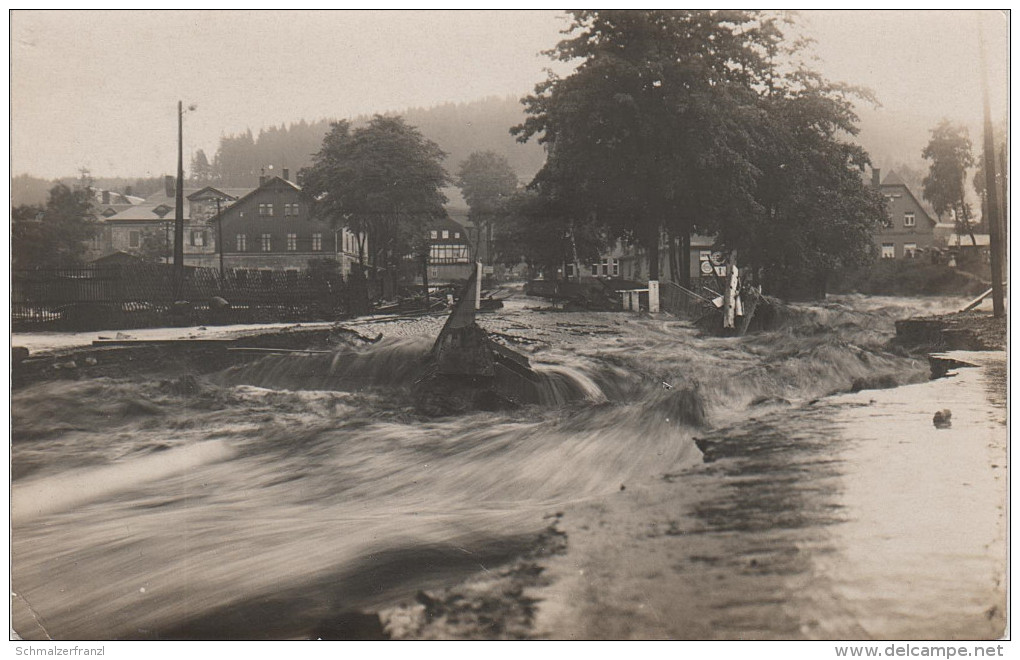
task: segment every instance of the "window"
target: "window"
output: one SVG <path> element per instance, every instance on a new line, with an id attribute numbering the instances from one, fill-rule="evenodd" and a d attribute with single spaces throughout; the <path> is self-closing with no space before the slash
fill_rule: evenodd
<path id="1" fill-rule="evenodd" d="M 438 267 L 433 267 L 429 270 L 431 270 L 430 277 L 434 278 L 438 278 L 439 274 L 439 270 Z"/>
<path id="2" fill-rule="evenodd" d="M 904 227 L 915 227 L 915 214 L 912 212 L 905 212 L 904 215 L 904 222 L 903 220 Z"/>
<path id="3" fill-rule="evenodd" d="M 291 204 L 291 215 L 294 216 L 298 216 L 299 214 L 299 205 L 298 203 L 295 203 Z"/>
<path id="4" fill-rule="evenodd" d="M 904 243 L 904 257 L 909 258 L 917 258 L 917 243 Z"/>
<path id="5" fill-rule="evenodd" d="M 433 239 L 438 239 L 438 231 L 436 230 L 431 230 L 430 233 L 430 238 Z"/>
<path id="6" fill-rule="evenodd" d="M 274 209 L 272 203 L 261 203 L 258 205 L 259 215 L 262 216 L 266 216 L 270 217 L 274 215 Z"/>
<path id="7" fill-rule="evenodd" d="M 291 204 L 289 203 L 284 205 L 284 216 L 299 216 L 299 204 L 295 203 Z M 269 215 L 272 215 L 271 211 Z"/>
<path id="8" fill-rule="evenodd" d="M 206 241 L 205 242 L 206 235 L 205 231 L 191 231 L 191 246 L 201 247 L 205 245 Z"/>
<path id="9" fill-rule="evenodd" d="M 612 259 L 612 274 L 615 278 L 620 275 L 620 265 L 618 259 Z"/>
<path id="10" fill-rule="evenodd" d="M 460 236 L 460 232 L 455 231 L 453 235 L 454 237 L 454 238 L 458 239 L 462 236 Z"/>
<path id="11" fill-rule="evenodd" d="M 449 230 L 442 230 L 442 238 L 444 239 L 448 239 L 449 237 Z"/>
<path id="12" fill-rule="evenodd" d="M 570 278 L 574 277 L 574 264 L 570 263 L 571 264 L 566 264 L 565 269 L 565 273 L 566 277 Z"/>
<path id="13" fill-rule="evenodd" d="M 312 233 L 312 251 L 322 251 L 322 233 Z"/>
<path id="14" fill-rule="evenodd" d="M 265 233 L 261 235 L 261 248 L 263 252 L 267 252 L 271 251 L 271 234 Z"/>
<path id="15" fill-rule="evenodd" d="M 293 233 L 287 233 L 287 251 L 297 251 L 297 234 Z"/>
<path id="16" fill-rule="evenodd" d="M 246 234 L 236 234 L 236 247 L 238 252 L 243 252 L 247 250 L 246 241 Z"/>
<path id="17" fill-rule="evenodd" d="M 431 263 L 465 263 L 469 261 L 469 255 L 467 246 L 461 245 L 446 245 L 440 244 L 430 246 L 429 259 Z"/>
<path id="18" fill-rule="evenodd" d="M 134 248 L 140 247 L 140 231 L 129 231 L 129 247 Z"/>
<path id="19" fill-rule="evenodd" d="M 881 258 L 886 259 L 890 259 L 895 258 L 895 244 L 891 243 L 883 243 L 881 247 Z"/>
<path id="20" fill-rule="evenodd" d="M 597 276 L 598 274 L 599 265 L 597 264 L 592 264 L 590 268 L 592 277 L 593 276 Z"/>

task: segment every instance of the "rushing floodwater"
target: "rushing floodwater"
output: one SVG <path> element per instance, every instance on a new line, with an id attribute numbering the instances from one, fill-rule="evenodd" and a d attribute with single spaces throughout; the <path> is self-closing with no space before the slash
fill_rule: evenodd
<path id="1" fill-rule="evenodd" d="M 518 339 L 545 380 L 546 404 L 513 411 L 424 420 L 414 412 L 409 394 L 420 359 L 434 335 L 387 337 L 377 345 L 325 355 L 274 356 L 181 384 L 125 378 L 38 384 L 13 393 L 12 551 L 15 629 L 27 636 L 59 639 L 184 637 L 293 638 L 312 636 L 341 611 L 383 607 L 424 587 L 462 577 L 517 554 L 545 527 L 548 513 L 610 495 L 623 484 L 671 473 L 681 475 L 673 488 L 684 489 L 684 480 L 723 483 L 726 474 L 692 470 L 703 462 L 694 438 L 733 423 L 752 409 L 766 414 L 870 382 L 919 383 L 927 378 L 927 363 L 886 350 L 893 320 L 909 314 L 906 304 L 861 300 L 804 309 L 784 329 L 740 339 L 701 338 L 688 324 L 611 314 L 547 314 L 512 306 L 489 324 Z M 760 529 L 743 523 L 756 511 L 754 501 L 733 500 L 726 506 L 698 510 L 707 519 L 751 540 Z M 826 436 L 808 415 L 778 415 L 782 434 L 806 438 L 824 454 Z M 801 491 L 789 514 L 826 507 L 826 496 Z M 815 480 L 829 478 L 833 462 L 820 459 L 803 465 Z M 864 576 L 845 589 L 867 588 Z M 850 553 L 851 533 L 840 547 Z"/>

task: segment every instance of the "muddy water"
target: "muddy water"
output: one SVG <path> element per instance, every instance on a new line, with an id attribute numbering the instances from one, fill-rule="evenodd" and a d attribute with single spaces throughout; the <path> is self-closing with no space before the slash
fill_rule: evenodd
<path id="1" fill-rule="evenodd" d="M 671 475 L 670 484 L 701 527 L 722 530 L 735 545 L 754 543 L 779 510 L 808 536 L 825 535 L 835 552 L 860 552 L 855 532 L 840 540 L 829 531 L 840 512 L 831 492 L 849 492 L 833 462 L 866 460 L 829 456 L 830 429 L 857 422 L 781 412 L 814 409 L 808 401 L 867 382 L 923 383 L 928 365 L 885 349 L 895 319 L 917 311 L 937 311 L 940 303 L 858 299 L 801 308 L 782 328 L 738 341 L 701 337 L 684 323 L 609 314 L 548 314 L 525 309 L 536 302 L 520 299 L 482 323 L 528 355 L 547 381 L 547 404 L 514 411 L 425 420 L 414 413 L 409 394 L 418 363 L 439 325 L 379 325 L 385 339 L 376 346 L 329 355 L 271 357 L 187 383 L 161 383 L 127 378 L 38 384 L 13 393 L 12 538 L 14 628 L 29 638 L 297 638 L 320 635 L 347 610 L 382 608 L 429 586 L 447 583 L 499 564 L 525 549 L 553 512 L 596 506 L 631 485 Z M 691 495 L 728 492 L 730 477 L 705 469 L 696 440 L 731 424 L 750 409 L 773 420 L 775 433 L 817 448 L 817 458 L 795 467 L 822 487 L 784 489 L 773 484 L 744 498 L 738 490 L 724 506 Z M 792 633 L 785 620 L 751 607 L 738 625 L 780 636 Z M 857 575 L 844 588 L 875 592 L 868 580 Z M 876 617 L 875 602 L 862 598 L 859 606 Z M 562 620 L 563 630 L 583 631 L 578 621 Z M 726 440 L 704 448 L 725 454 Z M 701 598 L 721 597 L 725 590 L 705 590 Z M 786 465 L 780 452 L 768 466 Z"/>

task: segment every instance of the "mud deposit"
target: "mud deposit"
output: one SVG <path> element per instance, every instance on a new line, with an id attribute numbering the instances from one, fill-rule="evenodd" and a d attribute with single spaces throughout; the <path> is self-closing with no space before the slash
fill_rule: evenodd
<path id="1" fill-rule="evenodd" d="M 478 322 L 506 344 L 526 354 L 544 379 L 543 405 L 426 420 L 415 413 L 410 394 L 419 361 L 438 332 L 443 319 L 351 325 L 379 343 L 311 355 L 275 355 L 192 377 L 119 376 L 37 383 L 13 391 L 12 596 L 14 627 L 25 638 L 82 639 L 502 638 L 879 637 L 915 632 L 922 637 L 991 635 L 1001 621 L 996 503 L 1005 499 L 1005 431 L 997 384 L 981 389 L 981 400 L 954 403 L 953 430 L 937 435 L 930 418 L 949 394 L 931 391 L 925 359 L 887 346 L 896 318 L 942 312 L 959 304 L 856 298 L 801 308 L 778 330 L 739 339 L 704 338 L 686 322 L 613 313 L 534 312 L 537 300 L 519 297 Z M 905 508 L 917 528 L 886 529 L 868 511 L 881 506 Z M 973 488 L 971 502 L 988 516 L 970 516 L 954 498 L 960 488 Z M 890 484 L 929 483 L 930 501 Z M 871 482 L 891 461 L 903 471 Z M 952 529 L 966 529 L 966 540 L 946 542 Z M 949 557 L 963 558 L 964 568 L 950 571 Z"/>

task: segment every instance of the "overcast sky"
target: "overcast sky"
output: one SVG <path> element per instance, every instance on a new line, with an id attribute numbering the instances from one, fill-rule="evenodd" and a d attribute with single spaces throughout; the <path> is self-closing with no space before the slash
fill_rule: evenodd
<path id="1" fill-rule="evenodd" d="M 568 21 L 559 12 L 530 10 L 515 12 L 412 12 L 272 12 L 252 11 L 198 12 L 14 11 L 11 17 L 11 172 L 47 177 L 68 176 L 87 166 L 95 176 L 155 176 L 176 170 L 176 100 L 198 107 L 185 117 L 185 156 L 202 147 L 212 159 L 220 136 L 304 119 L 334 118 L 506 94 L 523 95 L 545 76 L 543 69 L 553 64 L 538 52 L 554 46 Z M 977 122 L 981 116 L 977 24 L 982 19 L 992 74 L 993 102 L 1005 104 L 1008 66 L 1008 20 L 997 12 L 869 12 L 802 12 L 803 30 L 817 40 L 818 67 L 827 77 L 872 87 L 885 107 Z"/>

